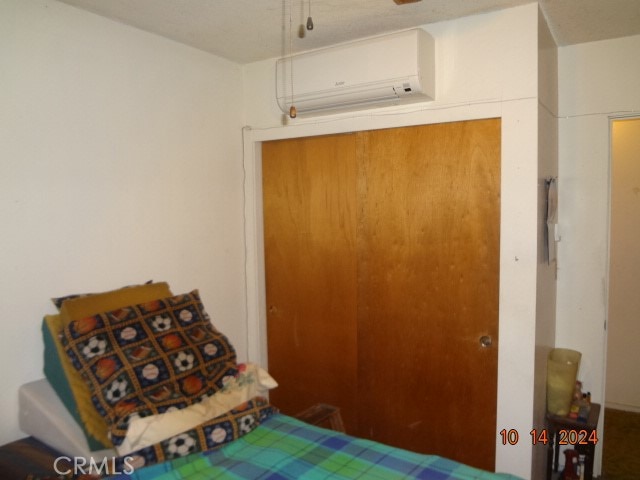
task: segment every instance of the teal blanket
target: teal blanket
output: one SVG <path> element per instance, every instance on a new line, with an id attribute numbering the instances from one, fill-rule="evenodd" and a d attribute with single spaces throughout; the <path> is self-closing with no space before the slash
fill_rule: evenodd
<path id="1" fill-rule="evenodd" d="M 437 456 L 419 454 L 309 425 L 282 414 L 276 414 L 249 433 L 218 450 L 196 454 L 140 469 L 128 474 L 112 477 L 124 480 L 179 480 L 242 479 L 296 480 L 301 479 L 421 479 L 442 480 L 465 479 L 498 480 L 515 479 L 516 477 L 486 472 Z"/>

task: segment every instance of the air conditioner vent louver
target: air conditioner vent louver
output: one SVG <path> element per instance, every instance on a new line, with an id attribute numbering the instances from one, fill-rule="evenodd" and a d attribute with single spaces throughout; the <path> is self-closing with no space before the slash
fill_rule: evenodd
<path id="1" fill-rule="evenodd" d="M 432 37 L 420 28 L 394 34 L 359 41 L 279 59 L 276 65 L 277 102 L 283 112 L 287 113 L 293 103 L 299 113 L 320 112 L 429 101 L 435 98 L 434 71 L 434 42 Z M 290 70 L 293 62 L 293 76 Z"/>

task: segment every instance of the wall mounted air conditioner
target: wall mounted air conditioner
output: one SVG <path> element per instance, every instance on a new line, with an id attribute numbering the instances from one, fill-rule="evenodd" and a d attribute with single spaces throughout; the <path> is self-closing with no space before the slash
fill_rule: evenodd
<path id="1" fill-rule="evenodd" d="M 276 65 L 277 102 L 282 111 L 288 114 L 291 104 L 295 105 L 298 113 L 329 111 L 401 104 L 433 100 L 435 96 L 435 79 L 434 40 L 428 33 L 420 29 L 406 31 L 339 45 L 279 59 Z"/>

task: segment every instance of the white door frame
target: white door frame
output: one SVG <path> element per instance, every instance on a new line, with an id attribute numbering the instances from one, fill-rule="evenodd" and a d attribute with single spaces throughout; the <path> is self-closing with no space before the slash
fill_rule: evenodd
<path id="1" fill-rule="evenodd" d="M 535 364 L 536 284 L 537 250 L 537 133 L 538 104 L 535 98 L 492 102 L 415 111 L 351 117 L 303 119 L 293 125 L 260 129 L 243 129 L 244 158 L 245 238 L 246 259 L 247 345 L 248 359 L 268 366 L 266 342 L 266 308 L 262 204 L 261 142 L 265 141 L 406 126 L 488 118 L 501 118 L 501 217 L 498 391 L 496 444 L 496 469 L 528 478 L 531 474 L 532 446 L 527 440 L 535 416 L 533 411 Z M 521 435 L 518 445 L 502 445 L 498 431 L 514 429 Z"/>

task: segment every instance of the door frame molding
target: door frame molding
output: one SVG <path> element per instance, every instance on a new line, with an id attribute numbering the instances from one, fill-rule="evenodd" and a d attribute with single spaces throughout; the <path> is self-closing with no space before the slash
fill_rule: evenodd
<path id="1" fill-rule="evenodd" d="M 604 353 L 603 358 L 603 364 L 602 401 L 602 405 L 609 408 L 620 408 L 621 405 L 606 401 L 607 391 L 607 366 L 609 355 L 609 340 L 608 330 L 610 319 L 610 300 L 611 266 L 612 220 L 613 212 L 613 192 L 614 186 L 613 181 L 614 155 L 613 157 L 614 137 L 613 127 L 615 122 L 629 120 L 640 121 L 640 116 L 637 114 L 625 114 L 621 115 L 609 115 L 608 120 L 608 172 L 607 199 L 608 203 L 607 216 L 607 246 L 605 287 L 605 320 L 603 328 Z M 632 408 L 632 412 L 638 410 Z M 621 406 L 628 407 L 626 404 Z"/>
<path id="2" fill-rule="evenodd" d="M 265 141 L 407 126 L 501 117 L 501 216 L 498 372 L 498 387 L 495 470 L 512 472 L 528 478 L 533 457 L 531 443 L 526 441 L 531 427 L 544 428 L 544 425 L 533 425 L 534 418 L 545 417 L 534 411 L 534 385 L 540 386 L 542 372 L 535 369 L 537 249 L 538 103 L 536 98 L 458 105 L 405 112 L 401 111 L 353 116 L 301 118 L 293 124 L 259 129 L 248 127 L 243 128 L 246 330 L 246 348 L 248 360 L 268 367 L 266 332 L 266 305 L 262 203 L 262 170 L 261 143 Z M 514 429 L 521 435 L 518 445 L 502 445 L 498 431 Z"/>

